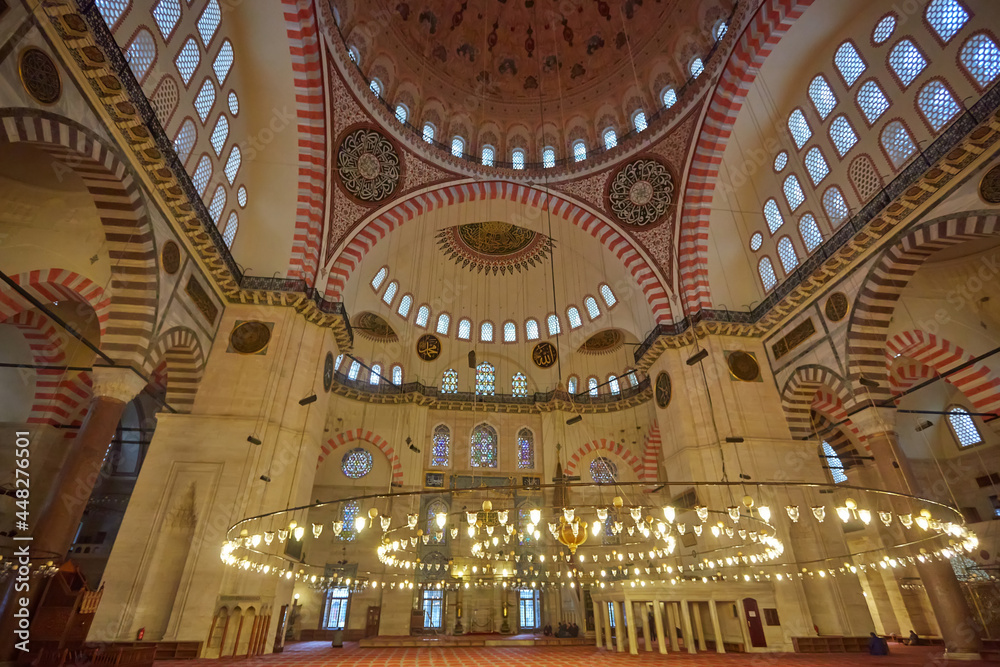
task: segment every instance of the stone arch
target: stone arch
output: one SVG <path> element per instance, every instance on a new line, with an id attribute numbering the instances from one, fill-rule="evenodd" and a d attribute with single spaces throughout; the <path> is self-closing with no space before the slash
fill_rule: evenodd
<path id="1" fill-rule="evenodd" d="M 653 482 L 657 481 L 659 462 L 662 450 L 662 441 L 658 421 L 653 421 L 646 435 L 643 452 L 641 481 Z"/>
<path id="2" fill-rule="evenodd" d="M 855 301 L 849 321 L 847 339 L 847 351 L 849 363 L 849 379 L 856 397 L 867 397 L 868 390 L 858 382 L 862 374 L 878 383 L 878 387 L 870 389 L 872 397 L 877 400 L 890 398 L 889 367 L 885 358 L 890 325 L 897 301 L 913 276 L 926 260 L 938 250 L 977 238 L 1000 235 L 1000 223 L 994 212 L 970 212 L 959 217 L 947 216 L 933 220 L 903 234 L 894 244 L 883 252 L 869 271 Z"/>
<path id="3" fill-rule="evenodd" d="M 108 323 L 112 315 L 111 299 L 107 297 L 103 289 L 91 280 L 75 272 L 55 268 L 51 269 L 30 271 L 10 277 L 17 287 L 41 302 L 48 303 L 69 299 L 89 308 L 97 319 L 102 344 L 106 334 Z M 20 295 L 18 290 L 8 284 L 2 284 L 0 288 L 0 324 L 23 312 L 34 307 Z"/>
<path id="4" fill-rule="evenodd" d="M 902 363 L 894 364 L 889 377 L 890 387 L 893 394 L 895 396 L 915 386 L 938 376 L 937 372 L 932 368 L 922 363 L 912 363 L 901 359 Z"/>
<path id="5" fill-rule="evenodd" d="M 602 438 L 583 445 L 569 458 L 565 468 L 565 475 L 571 475 L 576 474 L 577 468 L 583 457 L 592 452 L 600 450 L 611 452 L 627 464 L 634 472 L 636 479 L 643 480 L 643 461 L 630 450 L 622 445 L 610 440 Z"/>
<path id="6" fill-rule="evenodd" d="M 110 318 L 116 325 L 109 331 L 102 327 L 101 348 L 117 361 L 140 368 L 156 318 L 158 279 L 153 231 L 143 205 L 141 192 L 128 167 L 99 137 L 78 123 L 51 113 L 38 111 L 8 110 L 0 112 L 0 143 L 23 143 L 35 145 L 44 150 L 56 161 L 54 168 L 74 172 L 81 178 L 92 197 L 105 232 L 107 250 L 111 261 Z"/>
<path id="7" fill-rule="evenodd" d="M 807 365 L 796 368 L 783 387 L 781 394 L 781 400 L 790 432 L 794 438 L 805 439 L 814 437 L 814 429 L 809 413 L 814 409 L 838 421 L 846 416 L 845 405 L 852 403 L 852 397 L 843 378 L 830 369 L 820 365 Z"/>
<path id="8" fill-rule="evenodd" d="M 161 366 L 165 366 L 166 376 L 165 390 L 166 402 L 176 411 L 182 413 L 191 412 L 203 371 L 205 362 L 202 349 L 196 334 L 186 327 L 179 326 L 171 329 L 161 335 L 156 342 L 145 367 L 147 371 L 158 377 L 162 374 L 156 372 Z"/>
<path id="9" fill-rule="evenodd" d="M 393 231 L 415 217 L 433 210 L 465 202 L 488 198 L 515 201 L 547 210 L 589 233 L 618 257 L 642 290 L 656 322 L 671 322 L 672 318 L 666 283 L 662 281 L 644 256 L 628 237 L 596 214 L 562 196 L 522 184 L 500 181 L 449 183 L 434 189 L 419 193 L 368 219 L 340 251 L 330 264 L 330 275 L 325 297 L 330 300 L 339 301 L 348 280 L 370 250 Z"/>
<path id="10" fill-rule="evenodd" d="M 345 431 L 336 435 L 325 444 L 321 446 L 321 451 L 317 463 L 317 467 L 335 450 L 339 447 L 350 442 L 359 441 L 365 441 L 377 447 L 386 457 L 390 464 L 393 484 L 402 484 L 403 476 L 401 461 L 391 445 L 383 438 L 375 433 L 358 428 Z"/>

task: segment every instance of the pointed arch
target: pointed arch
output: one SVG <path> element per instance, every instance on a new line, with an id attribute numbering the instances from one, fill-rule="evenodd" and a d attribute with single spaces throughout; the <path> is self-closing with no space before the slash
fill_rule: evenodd
<path id="1" fill-rule="evenodd" d="M 853 403 L 853 398 L 844 379 L 829 368 L 819 365 L 806 365 L 796 368 L 786 382 L 781 393 L 781 400 L 790 432 L 794 438 L 803 439 L 814 437 L 814 427 L 810 415 L 813 409 L 835 421 L 840 421 L 847 418 L 846 407 Z"/>
<path id="2" fill-rule="evenodd" d="M 618 457 L 633 469 L 636 479 L 643 479 L 643 461 L 629 449 L 613 441 L 602 438 L 583 445 L 570 457 L 566 465 L 565 474 L 570 475 L 576 474 L 577 468 L 583 458 L 589 453 L 600 450 L 610 452 Z"/>
<path id="3" fill-rule="evenodd" d="M 386 456 L 391 468 L 392 482 L 402 484 L 403 478 L 402 466 L 398 456 L 391 445 L 383 438 L 375 433 L 358 428 L 345 431 L 336 435 L 325 444 L 321 446 L 321 451 L 317 463 L 317 468 L 331 454 L 338 448 L 348 443 L 356 441 L 365 441 L 376 447 Z"/>
<path id="4" fill-rule="evenodd" d="M 166 365 L 166 402 L 179 413 L 190 413 L 192 408 L 204 368 L 205 360 L 201 345 L 194 331 L 186 327 L 178 326 L 167 331 L 158 338 L 146 366 L 148 372 L 162 363 Z"/>
<path id="5" fill-rule="evenodd" d="M 916 362 L 908 362 L 901 359 L 903 363 L 895 364 L 890 374 L 889 378 L 891 390 L 894 396 L 908 390 L 913 387 L 938 376 L 937 372 L 932 368 L 922 363 Z"/>

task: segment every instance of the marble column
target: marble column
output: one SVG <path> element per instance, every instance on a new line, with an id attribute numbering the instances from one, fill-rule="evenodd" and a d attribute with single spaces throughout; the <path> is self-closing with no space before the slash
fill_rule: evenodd
<path id="1" fill-rule="evenodd" d="M 603 640 L 604 636 L 603 619 L 603 615 L 601 609 L 602 603 L 595 601 L 593 602 L 595 633 L 595 644 L 598 649 L 602 648 L 604 644 Z"/>
<path id="2" fill-rule="evenodd" d="M 625 618 L 627 625 L 627 633 L 629 653 L 633 655 L 638 655 L 637 644 L 636 622 L 634 608 L 635 603 L 630 600 L 626 600 L 623 604 L 625 608 Z"/>
<path id="3" fill-rule="evenodd" d="M 709 600 L 707 603 L 714 634 L 717 653 L 725 653 L 724 642 L 721 626 L 718 614 L 717 603 L 713 600 Z"/>
<path id="4" fill-rule="evenodd" d="M 660 600 L 653 600 L 653 606 L 654 622 L 657 641 L 658 652 L 664 655 L 667 651 L 667 635 L 665 634 L 663 621 L 662 604 Z"/>
<path id="5" fill-rule="evenodd" d="M 616 643 L 616 652 L 624 652 L 624 646 L 626 630 L 624 626 L 626 622 L 624 610 L 624 603 L 613 602 L 610 604 L 614 605 L 615 621 L 615 628 L 614 628 Z"/>
<path id="6" fill-rule="evenodd" d="M 652 639 L 649 622 L 649 612 L 646 601 L 639 603 L 639 610 L 641 625 L 643 631 L 644 643 L 644 647 L 646 651 L 652 651 Z"/>
<path id="7" fill-rule="evenodd" d="M 695 602 L 691 602 L 691 611 L 693 616 L 699 651 L 705 651 L 706 649 L 705 635 L 701 613 L 701 603 Z"/>
<path id="8" fill-rule="evenodd" d="M 611 621 L 611 608 L 609 603 L 606 601 L 601 603 L 603 610 L 604 627 L 605 637 L 605 648 L 609 651 L 614 651 L 613 632 Z"/>
<path id="9" fill-rule="evenodd" d="M 675 652 L 679 652 L 679 644 L 677 635 L 678 619 L 678 610 L 675 602 L 667 602 L 667 610 L 669 627 L 668 631 L 671 651 Z"/>
<path id="10" fill-rule="evenodd" d="M 681 600 L 680 605 L 682 624 L 682 631 L 686 648 L 688 653 L 693 654 L 697 652 L 693 635 L 689 606 L 688 600 Z"/>

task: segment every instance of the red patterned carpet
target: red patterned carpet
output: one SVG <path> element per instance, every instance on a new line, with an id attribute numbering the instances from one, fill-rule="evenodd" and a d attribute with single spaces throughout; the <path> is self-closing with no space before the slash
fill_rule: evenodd
<path id="1" fill-rule="evenodd" d="M 941 659 L 941 649 L 932 647 L 911 647 L 891 645 L 891 656 L 879 657 L 857 654 L 806 655 L 802 654 L 733 654 L 717 655 L 710 652 L 694 655 L 683 653 L 663 655 L 641 651 L 638 656 L 608 652 L 591 647 L 496 648 L 490 647 L 462 648 L 379 648 L 361 649 L 354 643 L 347 643 L 343 649 L 332 649 L 327 642 L 304 642 L 289 645 L 283 653 L 251 659 L 236 659 L 157 662 L 157 667 L 201 667 L 211 665 L 258 665 L 262 667 L 319 667 L 332 666 L 363 667 L 483 667 L 491 665 L 518 667 L 578 667 L 589 664 L 598 664 L 602 667 L 644 667 L 650 665 L 676 664 L 686 667 L 718 666 L 791 667 L 841 667 L 845 665 L 875 665 L 890 667 L 915 665 L 934 667 L 944 664 L 997 667 L 998 663 L 977 662 L 947 663 Z"/>

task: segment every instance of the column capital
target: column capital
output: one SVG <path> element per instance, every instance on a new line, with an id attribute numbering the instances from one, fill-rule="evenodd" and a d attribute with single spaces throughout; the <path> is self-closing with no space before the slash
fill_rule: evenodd
<path id="1" fill-rule="evenodd" d="M 851 415 L 850 419 L 865 437 L 869 436 L 895 432 L 896 424 L 896 410 L 892 407 L 877 407 L 869 405 L 869 406 Z"/>
<path id="2" fill-rule="evenodd" d="M 147 381 L 140 375 L 130 368 L 120 367 L 94 366 L 92 373 L 93 397 L 105 397 L 128 403 L 132 400 L 145 388 Z"/>

